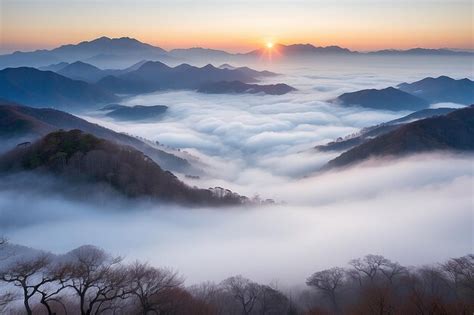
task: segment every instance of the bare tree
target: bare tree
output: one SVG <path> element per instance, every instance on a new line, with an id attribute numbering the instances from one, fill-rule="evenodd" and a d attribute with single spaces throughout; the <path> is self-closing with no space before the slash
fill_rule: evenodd
<path id="1" fill-rule="evenodd" d="M 386 278 L 389 282 L 391 286 L 392 285 L 395 278 L 407 274 L 408 271 L 407 268 L 401 265 L 397 262 L 393 262 L 387 259 L 385 259 L 380 267 L 381 272 Z"/>
<path id="2" fill-rule="evenodd" d="M 51 264 L 51 256 L 47 254 L 42 254 L 32 258 L 27 258 L 20 260 L 16 260 L 9 264 L 0 271 L 0 280 L 7 283 L 10 283 L 21 289 L 22 293 L 24 307 L 27 314 L 32 314 L 31 304 L 30 302 L 33 296 L 39 293 L 41 297 L 40 301 L 44 306 L 49 314 L 52 314 L 51 308 L 48 302 L 61 291 L 62 287 L 51 289 L 57 278 L 50 276 L 48 269 Z"/>
<path id="3" fill-rule="evenodd" d="M 368 255 L 363 258 L 353 259 L 349 263 L 353 268 L 349 274 L 357 280 L 362 287 L 364 277 L 365 278 L 368 278 L 370 283 L 372 283 L 384 264 L 387 263 L 387 259 L 380 255 Z"/>
<path id="4" fill-rule="evenodd" d="M 237 276 L 231 277 L 225 280 L 221 283 L 222 287 L 229 293 L 230 293 L 239 304 L 241 307 L 243 315 L 249 315 L 255 307 L 257 300 L 261 294 L 262 290 L 261 286 L 239 275 Z"/>
<path id="5" fill-rule="evenodd" d="M 197 285 L 194 285 L 188 288 L 188 292 L 189 290 L 193 296 L 199 300 L 203 301 L 207 303 L 212 304 L 217 295 L 221 292 L 221 290 L 218 285 L 217 286 L 214 282 L 210 282 L 208 281 Z"/>
<path id="6" fill-rule="evenodd" d="M 320 271 L 315 273 L 307 279 L 306 284 L 309 286 L 315 287 L 317 289 L 324 295 L 329 299 L 333 307 L 333 309 L 337 314 L 339 311 L 339 307 L 337 299 L 337 291 L 341 288 L 344 283 L 345 277 L 345 270 L 338 267 L 333 268 Z"/>
<path id="7" fill-rule="evenodd" d="M 163 302 L 160 298 L 165 291 L 181 287 L 183 282 L 176 272 L 166 269 L 161 269 L 152 267 L 144 263 L 136 262 L 127 268 L 128 277 L 127 278 L 127 292 L 138 299 L 142 314 L 147 314 L 151 312 L 159 313 L 160 305 Z"/>
<path id="8" fill-rule="evenodd" d="M 441 266 L 442 269 L 451 280 L 453 282 L 456 292 L 460 286 L 468 289 L 474 292 L 474 254 L 470 254 L 459 258 L 453 258 L 451 259 Z"/>
<path id="9" fill-rule="evenodd" d="M 212 282 L 207 281 L 198 285 L 194 285 L 188 288 L 188 291 L 192 294 L 194 298 L 210 306 L 215 314 L 224 314 L 229 313 L 229 306 L 228 300 L 232 300 L 233 303 L 234 298 L 227 293 L 222 287 Z"/>
<path id="10" fill-rule="evenodd" d="M 125 287 L 127 276 L 125 270 L 120 267 L 121 258 L 117 257 L 111 257 L 102 250 L 91 246 L 84 246 L 72 252 L 72 261 L 66 262 L 61 266 L 62 270 L 64 286 L 72 289 L 79 298 L 80 313 L 83 315 L 98 314 L 112 307 L 115 300 L 126 298 L 127 294 Z"/>
<path id="11" fill-rule="evenodd" d="M 289 306 L 289 301 L 287 297 L 277 289 L 267 285 L 261 285 L 261 293 L 258 299 L 258 303 L 259 307 L 257 312 L 262 315 L 273 314 L 283 314 L 288 312 Z"/>

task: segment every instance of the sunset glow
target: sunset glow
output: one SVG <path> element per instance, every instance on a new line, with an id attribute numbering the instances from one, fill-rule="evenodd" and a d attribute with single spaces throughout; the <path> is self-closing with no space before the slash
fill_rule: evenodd
<path id="1" fill-rule="evenodd" d="M 0 8 L 0 53 L 22 50 L 31 50 L 90 40 L 101 36 L 116 37 L 128 36 L 167 49 L 190 47 L 205 47 L 227 50 L 231 52 L 246 52 L 261 46 L 261 38 L 278 38 L 278 44 L 310 43 L 319 46 L 339 45 L 354 50 L 371 50 L 391 48 L 404 49 L 415 47 L 438 48 L 457 48 L 474 49 L 472 23 L 472 3 L 468 0 L 438 1 L 424 0 L 415 2 L 404 0 L 382 1 L 373 2 L 368 0 L 337 2 L 324 0 L 312 1 L 294 1 L 284 0 L 273 2 L 266 0 L 249 1 L 239 0 L 217 1 L 209 0 L 196 2 L 183 0 L 177 1 L 164 0 L 156 1 L 125 1 L 95 0 L 86 2 L 75 0 L 67 1 L 47 0 L 43 1 L 21 0 L 14 1 L 2 0 Z M 268 49 L 275 41 L 264 43 Z M 246 16 L 246 22 L 242 23 L 242 16 Z"/>
<path id="2" fill-rule="evenodd" d="M 202 315 L 429 314 L 435 309 L 447 314 L 474 314 L 473 294 L 474 121 L 474 0 L 0 0 L 0 314 L 145 314 Z"/>

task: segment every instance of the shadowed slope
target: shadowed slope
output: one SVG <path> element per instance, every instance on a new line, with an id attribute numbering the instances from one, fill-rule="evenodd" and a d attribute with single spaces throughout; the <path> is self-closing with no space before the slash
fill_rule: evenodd
<path id="1" fill-rule="evenodd" d="M 194 172 L 192 167 L 188 161 L 184 159 L 153 147 L 135 138 L 122 133 L 118 133 L 70 114 L 58 110 L 50 109 L 38 109 L 0 101 L 0 136 L 12 138 L 19 138 L 30 141 L 35 140 L 48 133 L 60 129 L 68 130 L 75 129 L 79 129 L 96 136 L 102 138 L 124 145 L 129 145 L 146 154 L 158 163 L 164 169 L 181 172 Z"/>
<path id="2" fill-rule="evenodd" d="M 107 184 L 126 196 L 135 198 L 140 197 L 148 197 L 165 201 L 199 205 L 231 205 L 245 203 L 247 199 L 236 194 L 230 193 L 220 197 L 212 190 L 192 188 L 182 182 L 170 172 L 165 171 L 152 160 L 142 153 L 128 146 L 121 146 L 78 130 L 70 131 L 59 131 L 51 133 L 29 146 L 16 148 L 0 157 L 0 170 L 7 173 L 22 171 L 37 171 L 57 175 L 71 183 L 76 182 Z"/>
<path id="3" fill-rule="evenodd" d="M 372 157 L 378 157 L 393 156 L 397 157 L 417 153 L 428 152 L 437 150 L 448 151 L 474 151 L 474 107 L 470 107 L 457 110 L 447 115 L 424 119 L 403 125 L 395 130 L 368 141 L 342 154 L 338 157 L 328 162 L 326 168 L 339 167 L 348 165 L 366 160 Z"/>

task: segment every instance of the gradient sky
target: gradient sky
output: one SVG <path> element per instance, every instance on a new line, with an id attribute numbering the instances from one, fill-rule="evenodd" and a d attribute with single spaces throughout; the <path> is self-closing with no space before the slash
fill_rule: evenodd
<path id="1" fill-rule="evenodd" d="M 270 41 L 288 44 L 295 43 L 311 43 L 317 45 L 338 45 L 357 50 L 369 50 L 387 48 L 409 48 L 413 47 L 474 49 L 473 26 L 474 9 L 472 0 L 257 0 L 134 0 L 0 0 L 0 52 L 55 47 L 62 44 L 79 42 L 102 36 L 116 37 L 129 36 L 168 49 L 172 48 L 198 46 L 223 49 L 231 51 L 247 51 Z"/>

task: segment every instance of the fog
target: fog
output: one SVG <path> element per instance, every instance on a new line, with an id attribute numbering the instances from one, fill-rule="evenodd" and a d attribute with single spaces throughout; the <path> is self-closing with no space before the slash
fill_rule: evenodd
<path id="1" fill-rule="evenodd" d="M 30 193 L 26 184 L 21 195 L 5 189 L 0 193 L 1 229 L 13 242 L 61 253 L 83 244 L 95 244 L 130 260 L 141 259 L 156 265 L 177 268 L 186 278 L 188 284 L 209 280 L 219 281 L 232 274 L 242 274 L 257 281 L 266 282 L 276 280 L 286 284 L 301 284 L 308 275 L 318 269 L 346 263 L 349 259 L 369 253 L 381 254 L 405 264 L 425 264 L 472 252 L 473 212 L 473 156 L 451 156 L 427 155 L 389 162 L 372 161 L 361 167 L 288 182 L 282 185 L 277 182 L 261 185 L 263 195 L 272 192 L 288 203 L 274 206 L 214 209 L 184 209 L 180 207 L 139 202 L 123 202 L 118 196 L 107 202 L 74 201 L 46 191 L 52 184 Z M 46 183 L 52 179 L 40 179 Z"/>
<path id="2" fill-rule="evenodd" d="M 348 260 L 370 253 L 380 254 L 406 265 L 431 263 L 455 256 L 461 256 L 473 251 L 473 216 L 474 168 L 472 155 L 438 154 L 419 155 L 397 160 L 373 160 L 346 170 L 318 173 L 320 167 L 340 153 L 319 153 L 312 147 L 358 131 L 362 128 L 401 117 L 409 113 L 341 107 L 330 101 L 342 93 L 367 88 L 381 88 L 430 76 L 449 75 L 455 78 L 472 77 L 472 69 L 462 60 L 454 58 L 442 63 L 433 61 L 372 59 L 363 65 L 352 62 L 297 64 L 276 64 L 259 66 L 283 74 L 263 82 L 283 82 L 296 87 L 298 91 L 281 96 L 243 95 L 207 95 L 189 91 L 158 92 L 129 98 L 123 102 L 128 105 L 168 105 L 170 110 L 157 122 L 118 122 L 93 112 L 82 117 L 112 129 L 142 137 L 184 150 L 198 159 L 205 173 L 200 179 L 190 179 L 181 174 L 176 174 L 189 184 L 205 188 L 221 186 L 251 197 L 257 194 L 264 198 L 272 198 L 278 203 L 272 206 L 211 209 L 189 209 L 154 202 L 125 200 L 102 187 L 69 187 L 56 179 L 32 176 L 5 179 L 0 188 L 0 232 L 16 243 L 60 253 L 84 244 L 94 244 L 129 260 L 142 259 L 158 266 L 168 266 L 179 270 L 190 284 L 206 280 L 219 281 L 235 273 L 266 283 L 276 279 L 287 284 L 303 284 L 305 278 L 318 269 L 346 264 Z"/>

